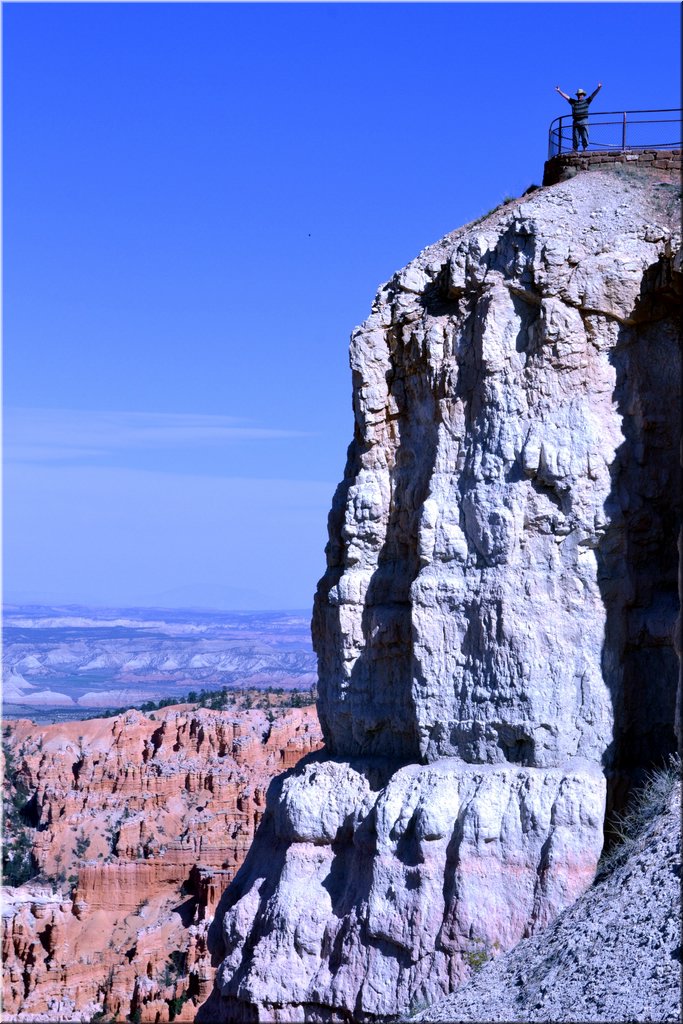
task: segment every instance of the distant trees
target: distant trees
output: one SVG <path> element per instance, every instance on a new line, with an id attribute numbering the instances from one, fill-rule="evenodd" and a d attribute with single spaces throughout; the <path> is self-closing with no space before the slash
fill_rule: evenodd
<path id="1" fill-rule="evenodd" d="M 121 707 L 100 712 L 94 717 L 107 718 L 119 716 L 127 711 L 136 709 L 146 713 L 154 712 L 170 706 L 187 703 L 213 710 L 226 710 L 231 707 L 236 709 L 299 708 L 313 704 L 317 698 L 317 688 L 315 684 L 308 689 L 298 689 L 286 690 L 283 686 L 251 689 L 225 687 L 214 689 L 191 690 L 185 695 L 170 696 L 156 701 L 146 701 L 134 707 Z"/>

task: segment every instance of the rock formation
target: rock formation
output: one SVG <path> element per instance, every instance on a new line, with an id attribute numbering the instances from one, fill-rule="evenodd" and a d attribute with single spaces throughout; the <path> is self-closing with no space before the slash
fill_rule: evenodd
<path id="1" fill-rule="evenodd" d="M 598 881 L 544 932 L 519 943 L 510 953 L 484 964 L 467 985 L 413 1019 L 423 1022 L 498 1022 L 527 1024 L 537 1021 L 572 1024 L 577 1021 L 606 1022 L 676 1022 L 681 1020 L 681 881 L 680 816 L 681 786 L 673 787 L 667 807 L 650 822 L 621 864 Z"/>
<path id="2" fill-rule="evenodd" d="M 172 1008 L 177 1020 L 193 1020 L 196 1007 L 211 991 L 214 973 L 205 938 L 219 897 L 241 865 L 263 813 L 269 779 L 320 746 L 320 732 L 314 709 L 217 711 L 183 705 L 145 714 L 134 710 L 114 718 L 58 724 L 38 729 L 28 720 L 5 725 L 5 741 L 12 759 L 12 780 L 29 795 L 22 812 L 40 875 L 17 888 L 3 888 L 4 1019 L 28 1019 L 27 1014 L 44 1014 L 49 1019 L 87 1019 L 99 1009 L 120 1019 L 137 1012 L 140 1021 L 168 1021 Z"/>
<path id="3" fill-rule="evenodd" d="M 327 748 L 272 784 L 264 818 L 246 862 L 226 895 L 223 963 L 204 1020 L 353 1021 L 391 1020 L 456 989 L 480 962 L 544 928 L 590 885 L 601 850 L 606 803 L 619 804 L 634 773 L 674 750 L 674 704 L 678 669 L 672 641 L 678 606 L 676 561 L 679 508 L 680 348 L 678 317 L 680 286 L 679 186 L 658 173 L 614 167 L 532 192 L 432 245 L 380 289 L 368 319 L 351 337 L 355 436 L 329 518 L 327 569 L 317 592 L 312 633 L 319 664 L 319 714 Z"/>

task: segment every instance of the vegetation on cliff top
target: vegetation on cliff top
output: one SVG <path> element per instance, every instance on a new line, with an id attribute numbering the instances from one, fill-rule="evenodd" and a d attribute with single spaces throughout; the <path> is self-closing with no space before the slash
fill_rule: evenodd
<path id="1" fill-rule="evenodd" d="M 104 710 L 87 718 L 111 718 L 123 714 L 127 711 L 135 709 L 148 713 L 181 704 L 190 704 L 212 710 L 232 710 L 301 708 L 313 704 L 317 695 L 315 686 L 305 689 L 288 689 L 272 686 L 265 689 L 252 688 L 248 689 L 237 689 L 226 687 L 216 690 L 205 689 L 199 690 L 191 690 L 184 696 L 174 696 L 155 701 L 146 701 L 133 707 L 122 707 Z"/>

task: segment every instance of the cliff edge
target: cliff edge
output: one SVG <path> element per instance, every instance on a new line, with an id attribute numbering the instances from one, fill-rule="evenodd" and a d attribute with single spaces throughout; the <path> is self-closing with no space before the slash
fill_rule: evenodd
<path id="1" fill-rule="evenodd" d="M 486 960 L 546 927 L 591 885 L 601 852 L 605 811 L 620 804 L 634 777 L 675 750 L 674 709 L 679 668 L 673 640 L 678 611 L 677 542 L 680 517 L 680 186 L 647 171 L 615 168 L 583 174 L 511 202 L 432 245 L 380 289 L 368 320 L 351 335 L 355 434 L 329 519 L 327 569 L 316 594 L 312 632 L 319 665 L 319 715 L 327 747 L 272 783 L 256 840 L 224 903 L 223 960 L 205 1019 L 289 1021 L 393 1020 L 456 990 Z"/>

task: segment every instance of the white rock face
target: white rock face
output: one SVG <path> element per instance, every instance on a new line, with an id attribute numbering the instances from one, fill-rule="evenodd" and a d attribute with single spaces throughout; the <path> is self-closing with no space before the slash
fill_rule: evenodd
<path id="1" fill-rule="evenodd" d="M 241 1002 L 260 1007 L 264 1020 L 300 1021 L 303 1005 L 328 1004 L 338 1019 L 383 1017 L 449 992 L 482 958 L 545 925 L 590 884 L 602 845 L 604 779 L 598 767 L 579 763 L 549 770 L 464 764 L 458 759 L 443 759 L 432 765 L 408 765 L 387 776 L 387 765 L 315 759 L 279 784 L 270 796 L 271 817 L 260 838 L 261 855 L 247 864 L 238 882 L 239 897 L 224 918 L 224 937 L 229 952 L 218 975 L 225 995 L 236 994 Z M 239 1019 L 240 1007 L 229 1002 L 228 1019 Z M 245 941 L 249 947 L 249 968 L 243 976 Z"/>
<path id="2" fill-rule="evenodd" d="M 645 341 L 639 297 L 646 272 L 680 245 L 671 191 L 606 173 L 542 190 L 431 247 L 380 291 L 369 319 L 351 338 L 357 436 L 332 514 L 328 569 L 317 595 L 314 641 L 319 656 L 321 720 L 330 749 L 339 754 L 377 753 L 431 759 L 456 754 L 469 762 L 504 761 L 545 767 L 569 755 L 600 759 L 613 724 L 613 688 L 601 665 L 607 613 L 600 583 L 601 547 L 615 527 L 615 473 L 626 441 L 621 397 L 632 369 L 627 351 L 638 341 L 652 385 L 661 384 L 673 436 L 679 417 L 672 383 L 679 361 L 674 330 L 657 316 L 657 345 Z M 642 394 L 622 397 L 643 406 Z"/>
<path id="3" fill-rule="evenodd" d="M 681 1020 L 681 824 L 680 817 L 681 793 L 679 784 L 672 792 L 668 807 L 653 818 L 623 861 L 586 892 L 545 931 L 521 943 L 507 955 L 490 959 L 462 989 L 421 1013 L 415 1020 L 451 1024 L 458 1022 L 554 1022 L 592 1022 L 677 1022 Z"/>
<path id="4" fill-rule="evenodd" d="M 263 829 L 228 896 L 223 964 L 213 1014 L 232 1020 L 370 1020 L 396 1016 L 458 986 L 486 951 L 507 949 L 551 920 L 590 883 L 601 848 L 607 771 L 625 771 L 673 749 L 673 705 L 678 671 L 672 640 L 678 605 L 676 569 L 680 360 L 674 258 L 680 247 L 677 187 L 613 169 L 540 190 L 431 246 L 379 291 L 369 318 L 351 337 L 356 437 L 329 517 L 328 567 L 316 594 L 313 634 L 319 665 L 319 712 L 329 754 L 281 780 L 271 793 Z"/>

